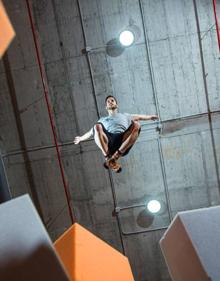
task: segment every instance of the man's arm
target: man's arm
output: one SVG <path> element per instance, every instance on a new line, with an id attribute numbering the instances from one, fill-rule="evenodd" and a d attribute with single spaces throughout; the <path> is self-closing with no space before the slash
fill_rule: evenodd
<path id="1" fill-rule="evenodd" d="M 134 121 L 149 120 L 157 120 L 160 118 L 156 115 L 146 115 L 132 114 L 132 120 Z"/>
<path id="2" fill-rule="evenodd" d="M 88 132 L 81 136 L 76 136 L 74 140 L 74 143 L 77 144 L 78 144 L 82 141 L 84 141 L 90 138 L 93 134 L 93 127 L 92 129 L 88 131 Z"/>

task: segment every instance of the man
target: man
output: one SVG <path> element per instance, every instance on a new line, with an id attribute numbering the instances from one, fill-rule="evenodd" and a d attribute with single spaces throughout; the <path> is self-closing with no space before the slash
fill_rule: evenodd
<path id="1" fill-rule="evenodd" d="M 95 126 L 89 131 L 84 135 L 75 137 L 74 142 L 75 144 L 79 144 L 82 141 L 89 139 L 94 134 L 94 139 L 97 145 L 101 150 L 105 158 L 104 167 L 108 169 L 109 168 L 118 173 L 122 170 L 118 160 L 121 156 L 125 156 L 130 150 L 133 145 L 137 139 L 140 132 L 141 127 L 138 121 L 145 120 L 157 120 L 159 116 L 155 115 L 145 115 L 122 113 L 118 113 L 118 106 L 117 101 L 115 97 L 110 95 L 106 97 L 105 101 L 106 107 L 107 112 L 108 110 L 108 116 L 100 118 Z"/>

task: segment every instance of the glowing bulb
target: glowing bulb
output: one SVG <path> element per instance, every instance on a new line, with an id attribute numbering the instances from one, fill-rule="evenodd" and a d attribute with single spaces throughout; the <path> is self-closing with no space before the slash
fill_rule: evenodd
<path id="1" fill-rule="evenodd" d="M 127 30 L 126 30 L 122 32 L 121 31 L 119 38 L 120 43 L 124 46 L 128 46 L 132 45 L 132 44 L 134 41 L 134 35 L 131 31 Z"/>
<path id="2" fill-rule="evenodd" d="M 152 213 L 156 213 L 160 211 L 161 207 L 161 205 L 159 201 L 155 200 L 152 200 L 148 202 L 147 206 L 148 210 Z"/>

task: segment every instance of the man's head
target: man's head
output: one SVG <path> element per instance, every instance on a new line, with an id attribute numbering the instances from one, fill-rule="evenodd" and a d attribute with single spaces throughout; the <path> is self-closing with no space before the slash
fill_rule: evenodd
<path id="1" fill-rule="evenodd" d="M 106 108 L 108 110 L 114 110 L 118 108 L 118 106 L 117 101 L 115 97 L 111 95 L 110 95 L 108 96 L 107 96 L 105 100 Z"/>

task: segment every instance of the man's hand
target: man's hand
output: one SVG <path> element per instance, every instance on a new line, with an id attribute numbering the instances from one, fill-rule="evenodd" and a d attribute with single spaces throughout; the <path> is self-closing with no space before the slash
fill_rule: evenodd
<path id="1" fill-rule="evenodd" d="M 159 119 L 160 118 L 156 115 L 151 115 L 151 120 L 153 120 L 154 121 Z"/>
<path id="2" fill-rule="evenodd" d="M 93 134 L 93 128 L 88 131 L 88 132 L 81 136 L 76 136 L 74 140 L 74 144 L 78 144 L 82 141 L 85 141 L 89 139 Z"/>
<path id="3" fill-rule="evenodd" d="M 80 136 L 76 136 L 74 140 L 74 144 L 79 144 L 81 141 L 81 137 Z"/>

